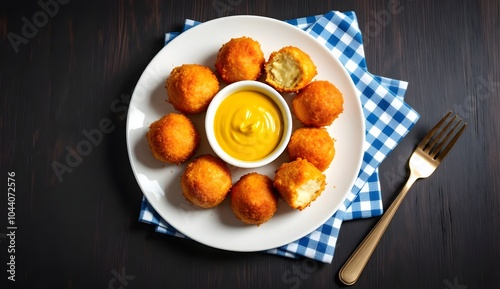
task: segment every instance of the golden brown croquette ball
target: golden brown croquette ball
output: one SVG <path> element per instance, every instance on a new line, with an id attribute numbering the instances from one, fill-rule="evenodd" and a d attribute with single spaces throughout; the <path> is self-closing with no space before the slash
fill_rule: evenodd
<path id="1" fill-rule="evenodd" d="M 292 46 L 282 47 L 279 51 L 272 52 L 264 67 L 266 74 L 265 81 L 277 90 L 281 92 L 297 92 L 311 82 L 311 81 L 317 74 L 317 70 L 315 65 L 308 54 L 296 47 Z"/>
<path id="2" fill-rule="evenodd" d="M 200 139 L 199 133 L 191 121 L 184 115 L 176 113 L 171 113 L 164 116 L 150 125 L 146 136 L 152 153 L 155 158 L 161 161 L 170 163 L 179 164 L 184 162 L 188 159 L 193 156 L 199 145 Z"/>
<path id="3" fill-rule="evenodd" d="M 287 147 L 287 151 L 291 160 L 299 158 L 305 159 L 311 163 L 321 171 L 325 171 L 329 166 L 335 155 L 334 141 L 329 134 L 324 128 L 306 127 L 302 127 L 294 131 Z"/>
<path id="4" fill-rule="evenodd" d="M 313 165 L 304 159 L 299 158 L 294 161 L 282 164 L 277 170 L 275 174 L 274 185 L 285 202 L 289 204 L 292 208 L 302 210 L 308 206 L 324 191 L 326 184 L 326 178 L 324 174 Z"/>
<path id="5" fill-rule="evenodd" d="M 252 224 L 259 225 L 268 221 L 273 216 L 277 209 L 278 201 L 278 197 L 273 187 L 273 180 L 267 176 L 255 172 L 244 175 L 240 178 L 232 188 L 230 193 L 231 199 L 231 208 L 238 219 L 247 224 Z"/>
<path id="6" fill-rule="evenodd" d="M 241 37 L 237 38 L 233 38 L 222 46 L 219 50 L 215 64 L 216 69 L 222 80 L 223 80 L 227 83 L 231 83 L 243 80 L 255 80 L 259 78 L 261 74 L 265 60 L 260 44 L 256 41 L 249 37 Z"/>
<path id="7" fill-rule="evenodd" d="M 187 166 L 181 177 L 181 186 L 183 194 L 187 199 L 195 205 L 202 208 L 211 208 L 217 206 L 224 200 L 232 185 L 232 181 L 231 174 L 225 162 L 224 162 L 219 158 L 206 153 L 196 158 L 190 163 Z"/>
<path id="8" fill-rule="evenodd" d="M 216 76 L 208 67 L 197 64 L 184 64 L 174 68 L 171 73 L 166 82 L 166 86 L 168 97 L 168 102 L 170 102 L 176 110 L 186 114 L 193 114 L 202 112 L 206 110 L 210 102 L 219 90 L 219 83 Z"/>
<path id="9" fill-rule="evenodd" d="M 296 117 L 304 124 L 308 126 L 321 127 L 330 125 L 343 111 L 343 97 L 341 92 L 331 83 L 327 81 L 313 81 L 298 93 L 294 98 L 292 102 L 292 109 Z"/>

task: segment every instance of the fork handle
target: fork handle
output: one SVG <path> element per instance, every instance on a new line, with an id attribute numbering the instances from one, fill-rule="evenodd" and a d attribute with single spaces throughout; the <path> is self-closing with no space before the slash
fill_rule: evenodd
<path id="1" fill-rule="evenodd" d="M 411 173 L 406 183 L 398 195 L 390 206 L 382 216 L 373 229 L 369 233 L 339 271 L 339 280 L 346 285 L 352 285 L 357 281 L 385 231 L 410 188 L 418 178 Z"/>

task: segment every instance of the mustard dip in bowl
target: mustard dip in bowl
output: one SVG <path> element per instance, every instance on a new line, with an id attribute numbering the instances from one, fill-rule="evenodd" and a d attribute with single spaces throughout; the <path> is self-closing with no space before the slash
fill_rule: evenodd
<path id="1" fill-rule="evenodd" d="M 269 164 L 282 154 L 288 144 L 292 131 L 292 116 L 288 105 L 284 99 L 278 92 L 268 85 L 257 81 L 238 81 L 227 86 L 220 90 L 212 100 L 207 110 L 205 121 L 205 129 L 210 146 L 219 157 L 230 165 L 243 168 L 256 168 Z"/>

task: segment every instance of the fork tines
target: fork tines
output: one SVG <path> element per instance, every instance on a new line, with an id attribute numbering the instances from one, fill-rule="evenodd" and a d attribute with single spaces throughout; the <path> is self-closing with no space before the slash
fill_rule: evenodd
<path id="1" fill-rule="evenodd" d="M 467 125 L 457 114 L 451 117 L 453 111 L 449 111 L 431 130 L 418 145 L 422 150 L 436 160 L 442 160 L 446 155 L 462 133 Z"/>

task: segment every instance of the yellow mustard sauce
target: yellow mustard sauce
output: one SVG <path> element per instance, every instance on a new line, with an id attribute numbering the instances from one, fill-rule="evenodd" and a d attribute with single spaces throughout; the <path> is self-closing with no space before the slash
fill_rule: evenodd
<path id="1" fill-rule="evenodd" d="M 263 158 L 273 152 L 280 142 L 283 131 L 283 119 L 279 109 L 275 103 L 267 96 L 261 93 L 254 91 L 242 91 L 231 95 L 222 102 L 216 112 L 214 123 L 215 138 L 223 150 L 231 156 L 238 159 L 246 161 L 255 161 Z"/>

